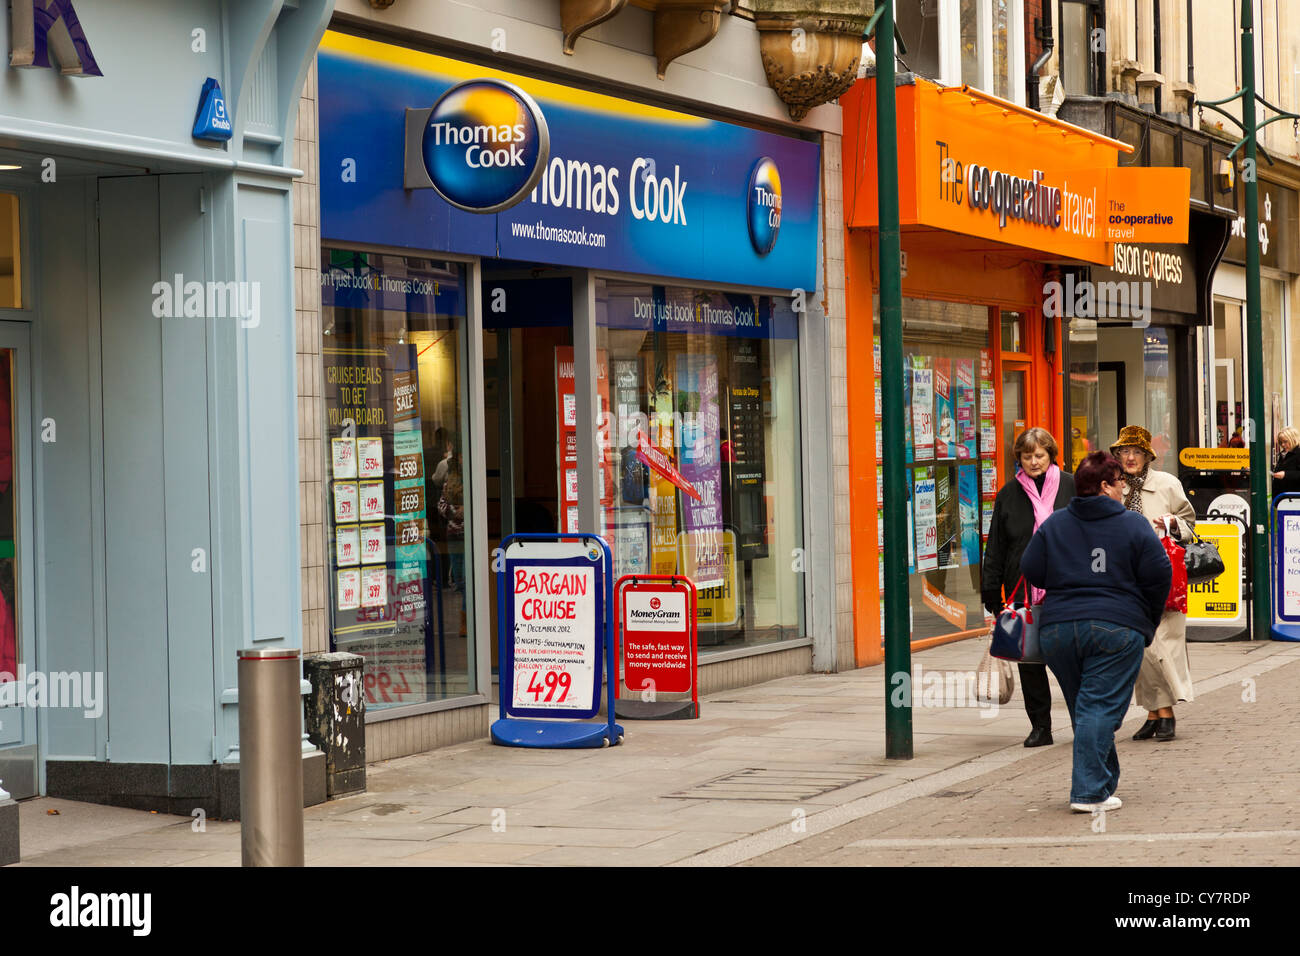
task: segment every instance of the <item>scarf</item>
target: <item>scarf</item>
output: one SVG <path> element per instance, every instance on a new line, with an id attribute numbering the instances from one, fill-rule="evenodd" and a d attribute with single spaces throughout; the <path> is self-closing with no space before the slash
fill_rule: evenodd
<path id="1" fill-rule="evenodd" d="M 1041 493 L 1035 481 L 1022 469 L 1018 470 L 1016 477 L 1029 499 L 1034 510 L 1034 533 L 1054 510 L 1054 505 L 1060 483 L 1060 469 L 1053 463 L 1046 469 Z M 1041 604 L 1045 593 L 1042 589 L 1030 586 L 1030 604 Z"/>
<path id="2" fill-rule="evenodd" d="M 1137 475 L 1130 475 L 1126 473 L 1124 477 L 1128 485 L 1129 490 L 1124 503 L 1126 508 L 1139 514 L 1144 514 L 1141 499 L 1141 491 L 1149 473 L 1150 462 L 1149 461 Z"/>

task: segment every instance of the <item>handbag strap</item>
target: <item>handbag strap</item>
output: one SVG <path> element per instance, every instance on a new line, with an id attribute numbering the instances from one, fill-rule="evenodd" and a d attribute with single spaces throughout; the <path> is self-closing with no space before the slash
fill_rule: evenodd
<path id="1" fill-rule="evenodd" d="M 1024 575 L 1022 574 L 1010 593 L 1007 598 L 1006 602 L 1007 606 L 1014 602 L 1015 595 L 1025 581 Z M 1026 597 L 1028 597 L 1028 588 L 1026 585 Z"/>

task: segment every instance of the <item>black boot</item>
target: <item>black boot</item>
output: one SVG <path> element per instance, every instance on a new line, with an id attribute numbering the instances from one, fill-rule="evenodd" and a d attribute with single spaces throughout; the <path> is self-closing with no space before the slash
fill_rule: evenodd
<path id="1" fill-rule="evenodd" d="M 1156 732 L 1158 721 L 1157 719 L 1148 719 L 1138 731 L 1132 737 L 1133 741 L 1150 739 Z"/>
<path id="2" fill-rule="evenodd" d="M 1154 736 L 1157 741 L 1167 741 L 1175 739 L 1175 718 L 1172 716 L 1165 718 L 1157 718 Z"/>
<path id="3" fill-rule="evenodd" d="M 1054 743 L 1050 728 L 1042 726 L 1035 726 L 1025 740 L 1023 746 L 1028 748 L 1051 745 Z"/>

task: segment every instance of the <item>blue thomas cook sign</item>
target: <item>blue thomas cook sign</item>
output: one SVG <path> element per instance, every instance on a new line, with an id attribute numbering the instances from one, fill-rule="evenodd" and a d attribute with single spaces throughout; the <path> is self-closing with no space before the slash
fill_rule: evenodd
<path id="1" fill-rule="evenodd" d="M 486 78 L 459 83 L 441 96 L 433 108 L 424 129 L 420 152 L 431 184 L 446 201 L 460 209 L 477 213 L 493 213 L 513 206 L 529 194 L 544 171 L 549 153 L 549 130 L 539 106 L 527 93 L 510 83 Z"/>
<path id="2" fill-rule="evenodd" d="M 775 162 L 770 157 L 763 157 L 755 164 L 749 180 L 748 203 L 748 225 L 751 242 L 756 253 L 760 256 L 769 255 L 776 243 L 781 223 L 782 193 L 780 176 Z"/>

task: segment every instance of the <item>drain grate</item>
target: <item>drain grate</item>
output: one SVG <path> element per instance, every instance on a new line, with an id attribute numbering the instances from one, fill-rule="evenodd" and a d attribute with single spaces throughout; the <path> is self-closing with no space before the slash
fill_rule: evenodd
<path id="1" fill-rule="evenodd" d="M 878 777 L 880 773 L 864 773 L 850 770 L 842 771 L 781 770 L 766 768 L 746 768 L 675 793 L 667 794 L 669 798 L 727 800 L 748 800 L 781 802 L 806 799 Z"/>

